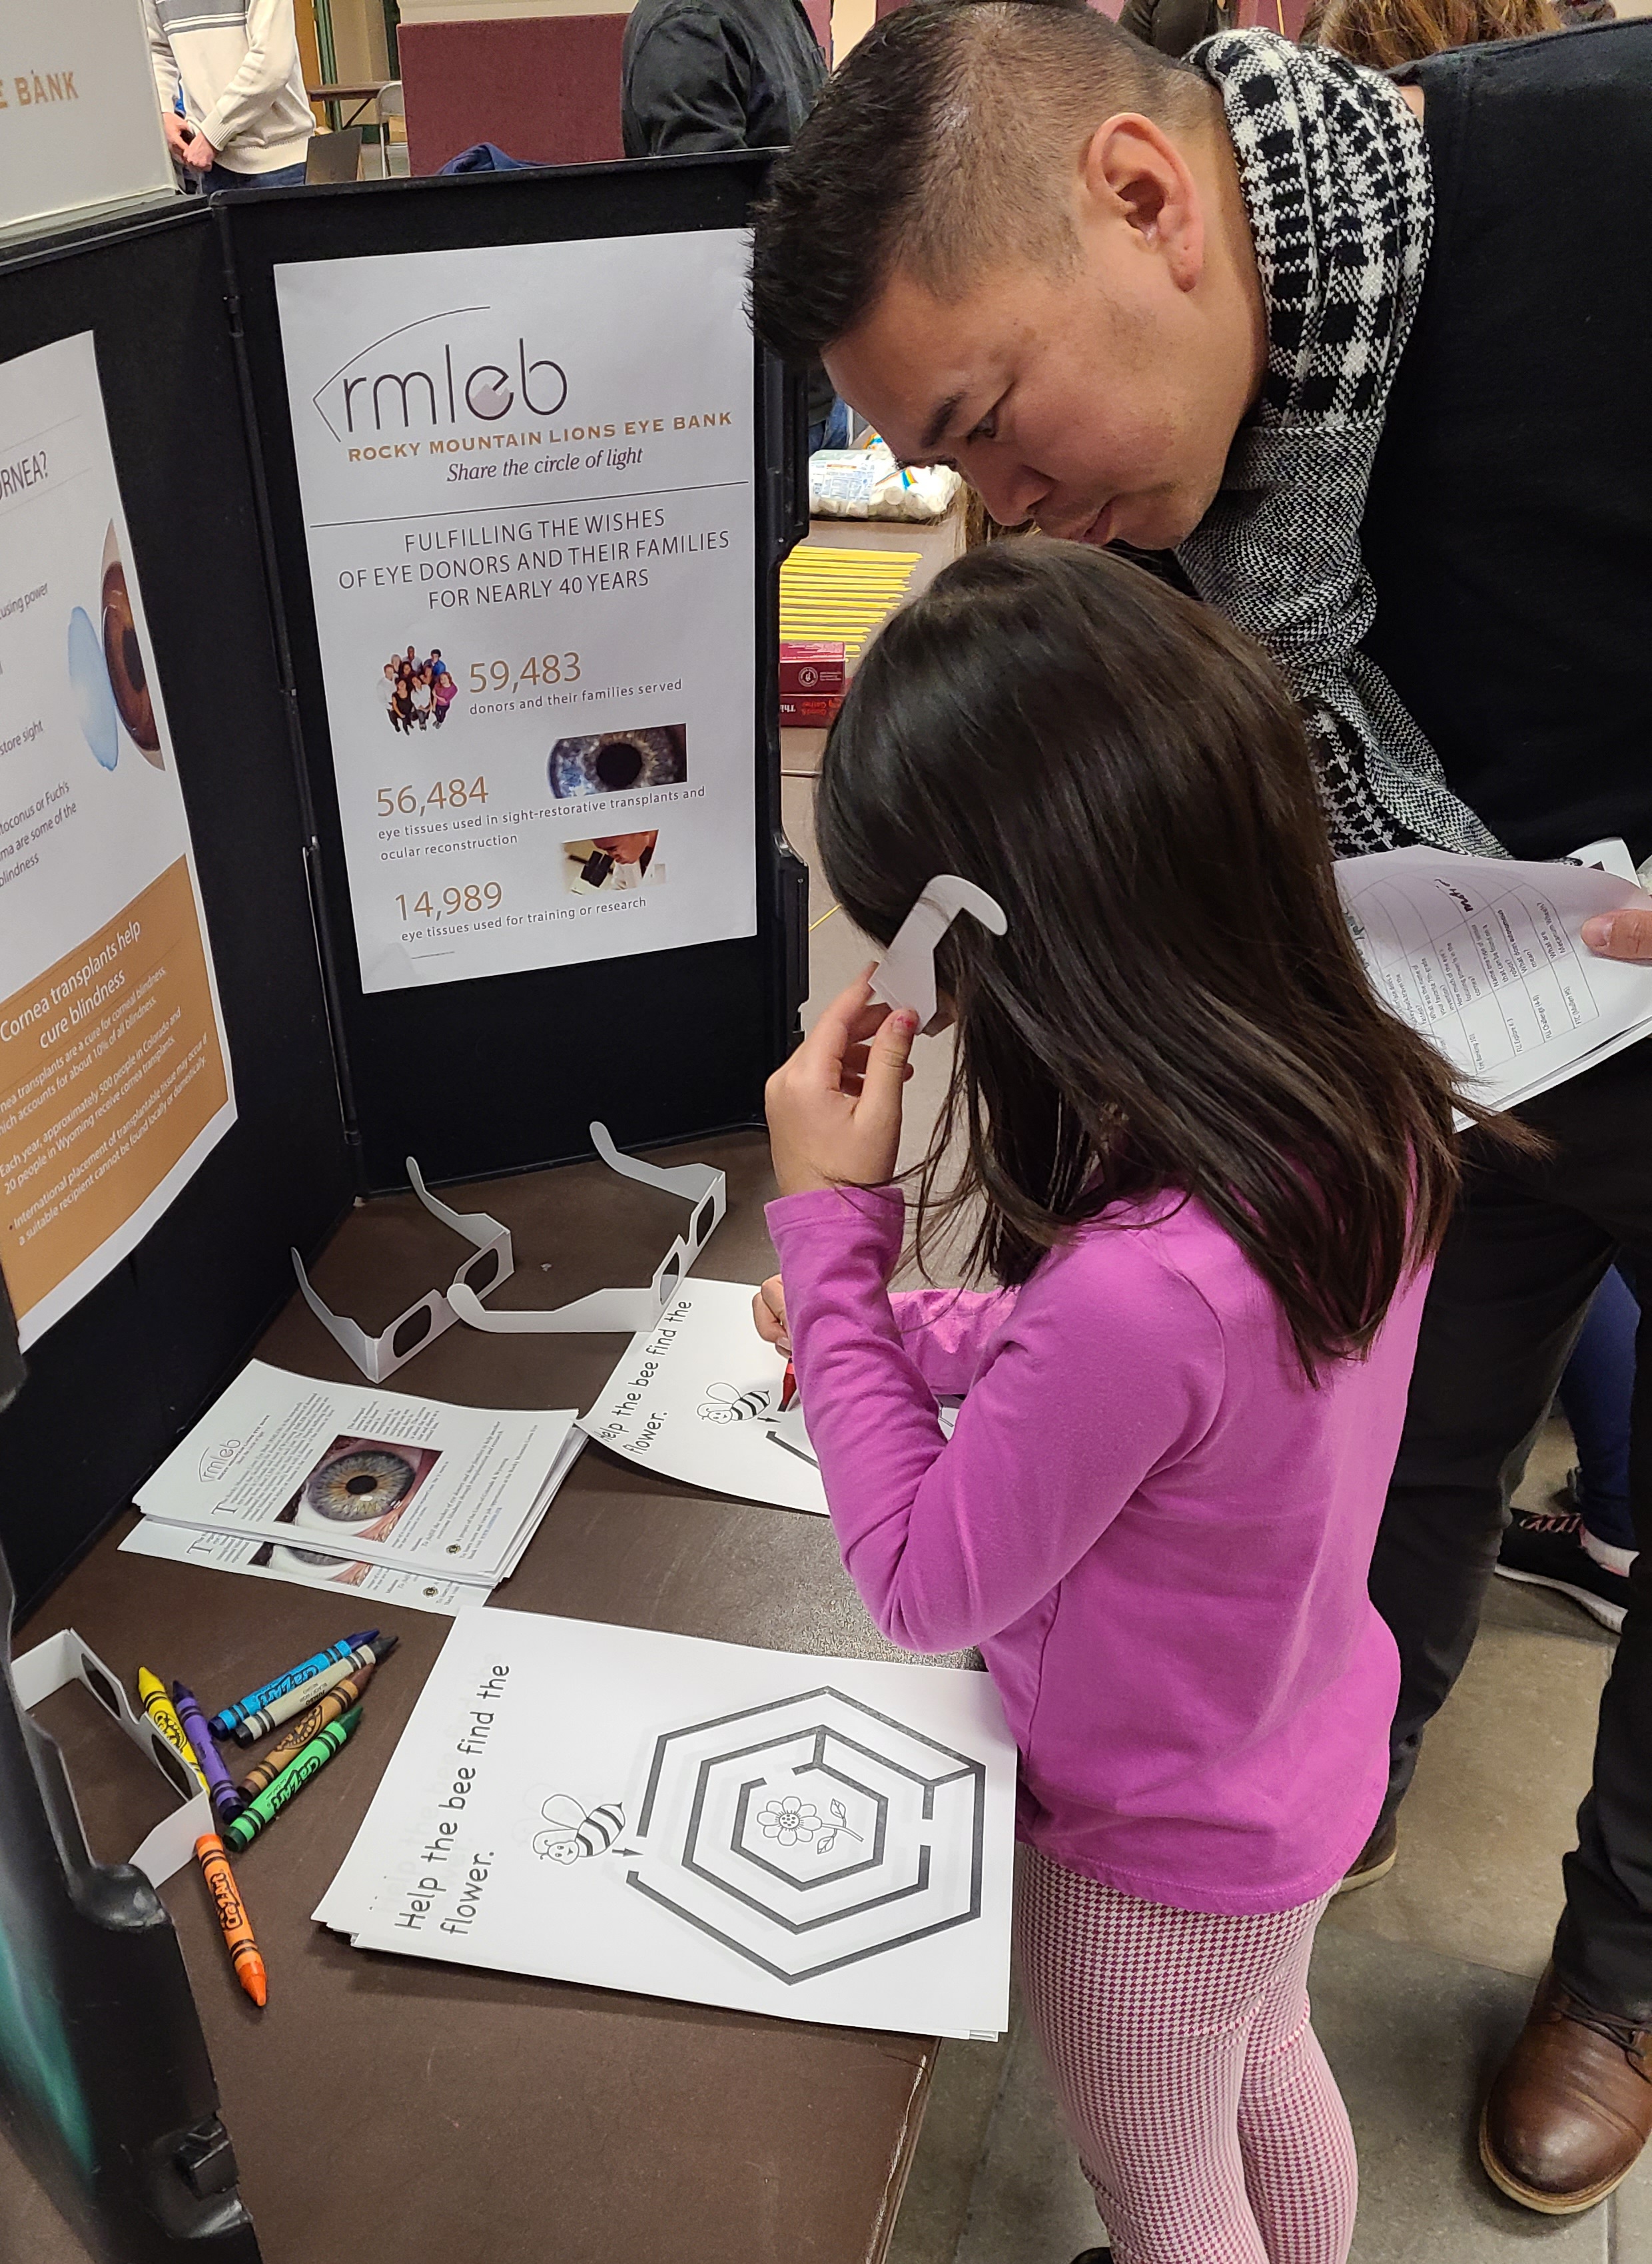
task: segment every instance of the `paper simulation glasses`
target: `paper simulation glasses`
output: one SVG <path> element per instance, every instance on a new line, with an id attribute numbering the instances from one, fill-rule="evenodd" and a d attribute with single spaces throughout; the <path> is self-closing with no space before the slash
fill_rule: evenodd
<path id="1" fill-rule="evenodd" d="M 427 1191 L 417 1162 L 409 1157 L 405 1162 L 414 1192 L 426 1209 L 475 1246 L 476 1254 L 462 1263 L 446 1293 L 433 1289 L 388 1324 L 376 1339 L 369 1338 L 355 1321 L 335 1314 L 314 1290 L 296 1248 L 290 1252 L 300 1288 L 308 1307 L 372 1383 L 379 1384 L 453 1325 L 459 1311 L 453 1301 L 457 1292 L 473 1299 L 510 1276 L 514 1269 L 511 1237 L 508 1228 L 487 1214 L 460 1215 Z"/>
<path id="2" fill-rule="evenodd" d="M 18 1707 L 29 1712 L 74 1680 L 79 1680 L 130 1739 L 150 1760 L 185 1803 L 152 1830 L 129 1860 L 156 1889 L 192 1858 L 195 1840 L 215 1828 L 208 1798 L 181 1757 L 155 1723 L 136 1707 L 120 1680 L 73 1629 L 61 1630 L 11 1663 L 11 1676 Z"/>
<path id="3" fill-rule="evenodd" d="M 646 1288 L 611 1288 L 596 1291 L 567 1305 L 546 1310 L 487 1311 L 467 1285 L 457 1281 L 449 1293 L 453 1310 L 472 1327 L 495 1333 L 637 1332 L 653 1328 L 727 1211 L 726 1175 L 719 1169 L 699 1164 L 659 1167 L 619 1152 L 604 1125 L 592 1121 L 588 1129 L 599 1157 L 611 1170 L 637 1182 L 680 1197 L 695 1205 L 686 1233 L 675 1241 Z"/>
<path id="4" fill-rule="evenodd" d="M 967 911 L 994 934 L 1006 933 L 1007 917 L 995 899 L 972 882 L 954 874 L 940 874 L 928 882 L 871 977 L 871 998 L 894 1009 L 904 1007 L 917 1012 L 920 1034 L 934 1034 L 946 1023 L 938 1005 L 934 962 L 935 950 L 957 916 Z"/>

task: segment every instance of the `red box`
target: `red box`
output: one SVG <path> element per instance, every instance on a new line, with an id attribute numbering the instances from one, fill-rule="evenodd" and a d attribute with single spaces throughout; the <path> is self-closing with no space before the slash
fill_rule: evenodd
<path id="1" fill-rule="evenodd" d="M 840 706 L 845 687 L 845 647 L 841 642 L 782 640 L 779 671 L 780 722 L 784 727 L 822 728 L 830 724 Z"/>

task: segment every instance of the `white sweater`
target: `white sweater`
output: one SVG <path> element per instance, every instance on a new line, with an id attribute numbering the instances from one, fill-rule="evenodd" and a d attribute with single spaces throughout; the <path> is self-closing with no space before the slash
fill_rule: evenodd
<path id="1" fill-rule="evenodd" d="M 188 121 L 202 132 L 228 170 L 254 177 L 303 162 L 315 122 L 306 95 L 294 25 L 294 0 L 142 0 L 158 94 L 163 110 L 171 110 L 181 83 Z"/>

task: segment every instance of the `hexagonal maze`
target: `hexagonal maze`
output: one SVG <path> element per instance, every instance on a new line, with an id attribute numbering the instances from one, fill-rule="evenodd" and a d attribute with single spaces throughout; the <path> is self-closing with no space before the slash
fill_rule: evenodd
<path id="1" fill-rule="evenodd" d="M 644 1866 L 628 1871 L 626 1883 L 784 1983 L 805 1981 L 972 1921 L 981 1914 L 986 1766 L 830 1687 L 824 1687 L 660 1735 L 655 1745 L 636 1832 L 648 1842 Z"/>

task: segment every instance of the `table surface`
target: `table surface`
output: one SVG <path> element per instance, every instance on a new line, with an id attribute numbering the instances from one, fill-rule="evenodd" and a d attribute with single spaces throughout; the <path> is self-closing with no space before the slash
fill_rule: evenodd
<path id="1" fill-rule="evenodd" d="M 566 2264 L 843 2264 L 882 2257 L 917 2134 L 936 2050 L 933 2040 L 808 2025 L 355 1950 L 308 1918 L 344 1857 L 451 1622 L 445 1617 L 380 1607 L 374 1615 L 402 1644 L 377 1676 L 352 1744 L 236 1865 L 270 1973 L 270 2005 L 260 2015 L 236 1987 L 202 1887 L 192 1867 L 163 1890 L 186 1960 L 266 2264 L 442 2264 L 549 2257 Z M 496 1604 L 809 1652 L 890 1658 L 844 1573 L 827 1520 L 713 1498 L 638 1469 L 589 1446 Z M 16 1634 L 17 1652 L 72 1624 L 130 1687 L 141 1663 L 220 1703 L 341 1633 L 340 1601 L 321 1592 L 117 1553 L 124 1517 Z M 682 1223 L 682 1204 L 591 1164 L 443 1192 L 457 1209 L 486 1209 L 511 1227 L 517 1271 L 491 1303 L 562 1303 L 595 1287 L 646 1281 Z M 396 1375 L 389 1388 L 482 1406 L 589 1406 L 624 1348 L 620 1337 L 488 1337 L 459 1325 Z M 453 1269 L 454 1238 L 407 1194 L 358 1206 L 313 1271 L 322 1297 L 374 1332 Z M 95 1855 L 121 1861 L 169 1804 L 157 1776 L 77 1687 L 48 1701 L 39 1716 L 62 1740 Z M 701 1275 L 755 1281 L 773 1268 L 761 1206 L 772 1189 L 765 1140 L 752 1132 L 671 1150 L 727 1170 L 730 1208 L 697 1267 Z M 58 2264 L 80 2253 L 0 2145 L 0 2222 L 18 2228 L 30 2264 Z M 296 1297 L 259 1346 L 272 1362 L 341 1382 L 356 1372 Z"/>

